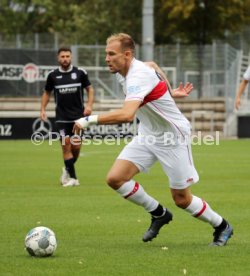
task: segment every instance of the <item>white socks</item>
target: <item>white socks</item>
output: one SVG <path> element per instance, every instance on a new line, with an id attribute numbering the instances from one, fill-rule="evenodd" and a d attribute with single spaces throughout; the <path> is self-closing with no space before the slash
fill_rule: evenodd
<path id="1" fill-rule="evenodd" d="M 146 193 L 141 185 L 133 180 L 130 180 L 122 185 L 117 191 L 121 196 L 138 205 L 142 206 L 147 212 L 151 212 L 156 209 L 159 204 L 159 202 L 150 196 Z M 193 195 L 192 200 L 190 204 L 185 210 L 189 213 L 194 217 L 206 222 L 210 223 L 214 227 L 218 227 L 221 223 L 223 219 L 220 215 L 213 211 L 207 202 L 198 197 Z"/>
<path id="2" fill-rule="evenodd" d="M 216 227 L 220 225 L 223 219 L 221 216 L 212 210 L 208 203 L 198 197 L 197 197 L 193 195 L 192 201 L 190 205 L 185 209 L 187 212 L 191 213 L 192 216 L 197 218 L 201 220 L 209 223 L 214 227 Z"/>
<path id="3" fill-rule="evenodd" d="M 150 212 L 156 209 L 159 204 L 160 203 L 146 193 L 141 185 L 133 180 L 130 180 L 122 185 L 118 190 L 116 190 L 120 195 L 132 202 L 143 207 L 148 212 Z"/>

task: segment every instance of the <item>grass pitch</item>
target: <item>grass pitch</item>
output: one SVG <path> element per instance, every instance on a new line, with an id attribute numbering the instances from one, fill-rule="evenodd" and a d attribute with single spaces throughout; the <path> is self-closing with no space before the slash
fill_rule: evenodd
<path id="1" fill-rule="evenodd" d="M 105 175 L 123 146 L 91 145 L 83 146 L 81 156 L 76 165 L 77 172 L 81 185 L 77 187 L 62 188 L 59 183 L 59 177 L 63 166 L 60 146 L 57 142 L 50 146 L 48 142 L 36 147 L 29 141 L 0 141 L 1 160 L 0 173 L 1 177 L 0 196 L 0 275 L 130 275 L 239 275 L 250 275 L 250 237 L 249 233 L 250 225 L 249 219 L 250 209 L 250 140 L 233 140 L 231 141 L 221 141 L 219 146 L 193 146 L 193 152 L 195 164 L 200 176 L 200 183 L 192 187 L 193 193 L 205 199 L 213 208 L 230 221 L 234 228 L 234 234 L 227 246 L 220 248 L 212 248 L 208 246 L 212 239 L 213 229 L 207 224 L 193 218 L 187 213 L 174 206 L 168 187 L 168 182 L 158 163 L 153 167 L 149 174 L 141 174 L 135 178 L 143 185 L 145 190 L 169 208 L 174 213 L 174 221 L 162 229 L 158 237 L 152 242 L 146 244 L 141 241 L 142 235 L 149 225 L 150 218 L 141 207 L 132 204 L 121 198 L 105 184 Z M 30 229 L 40 225 L 48 226 L 57 234 L 58 247 L 53 257 L 46 258 L 31 258 L 24 249 L 24 237 Z"/>

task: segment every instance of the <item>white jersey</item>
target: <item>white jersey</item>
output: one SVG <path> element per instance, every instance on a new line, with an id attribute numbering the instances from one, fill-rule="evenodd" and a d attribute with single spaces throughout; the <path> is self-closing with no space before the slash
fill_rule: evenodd
<path id="1" fill-rule="evenodd" d="M 166 83 L 160 80 L 154 69 L 148 66 L 143 62 L 133 59 L 128 72 L 125 78 L 117 72 L 117 78 L 123 89 L 126 96 L 125 101 L 141 101 L 141 105 L 136 114 L 140 121 L 139 130 L 138 128 L 139 134 L 146 135 L 153 135 L 159 138 L 159 143 L 165 134 L 170 132 L 179 137 L 190 133 L 190 123 L 180 111 L 176 105 L 168 90 Z"/>
<path id="2" fill-rule="evenodd" d="M 243 76 L 244 79 L 248 81 L 250 81 L 250 65 L 245 72 Z"/>

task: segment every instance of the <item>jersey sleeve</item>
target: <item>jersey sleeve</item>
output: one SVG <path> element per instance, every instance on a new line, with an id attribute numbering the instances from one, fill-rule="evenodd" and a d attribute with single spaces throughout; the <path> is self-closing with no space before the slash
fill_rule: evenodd
<path id="1" fill-rule="evenodd" d="M 250 81 L 250 66 L 249 66 L 243 76 L 244 79 L 248 81 Z"/>
<path id="2" fill-rule="evenodd" d="M 82 73 L 82 79 L 81 77 L 82 87 L 85 88 L 86 88 L 91 85 L 91 83 L 88 77 L 88 75 L 87 71 L 82 68 L 79 68 L 79 69 Z"/>
<path id="3" fill-rule="evenodd" d="M 135 74 L 128 80 L 127 79 L 126 88 L 126 96 L 125 101 L 143 101 L 146 96 L 152 91 L 157 84 L 158 84 L 159 80 L 155 75 L 156 74 L 151 74 L 147 72 L 139 72 Z"/>
<path id="4" fill-rule="evenodd" d="M 49 92 L 51 92 L 54 88 L 54 83 L 52 73 L 49 73 L 49 74 L 46 81 L 44 89 Z"/>

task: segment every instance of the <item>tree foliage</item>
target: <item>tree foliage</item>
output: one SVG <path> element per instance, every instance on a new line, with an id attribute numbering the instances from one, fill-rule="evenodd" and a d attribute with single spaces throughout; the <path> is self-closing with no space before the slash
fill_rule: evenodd
<path id="1" fill-rule="evenodd" d="M 222 40 L 227 32 L 236 32 L 243 28 L 246 25 L 250 23 L 250 15 L 249 11 L 250 7 L 250 0 L 184 0 L 161 0 L 156 2 L 156 13 L 160 13 L 156 22 L 156 29 L 161 29 L 161 33 L 157 32 L 156 35 L 156 41 L 159 43 L 164 43 L 174 41 L 177 39 L 181 39 L 189 43 L 198 44 L 204 44 L 211 43 L 213 39 L 221 38 Z"/>
<path id="2" fill-rule="evenodd" d="M 103 44 L 108 36 L 112 33 L 119 32 L 127 32 L 134 36 L 135 40 L 141 40 L 141 10 L 142 0 L 137 0 L 129 1 L 125 0 L 121 1 L 117 0 L 72 0 L 18 0 L 12 1 L 0 0 L 2 2 L 0 10 L 1 14 L 0 21 L 2 27 L 0 33 L 5 34 L 25 33 L 29 32 L 48 33 L 60 33 L 63 37 L 66 43 L 92 44 L 99 43 Z"/>
<path id="3" fill-rule="evenodd" d="M 142 10 L 143 0 L 44 0 L 0 0 L 0 21 L 1 27 L 0 34 L 53 33 L 60 33 L 66 43 L 77 44 L 104 44 L 106 39 L 111 33 L 122 32 L 128 32 L 135 38 L 136 43 L 141 43 L 142 23 Z M 155 0 L 155 40 L 156 44 L 160 44 L 174 42 L 178 39 L 191 43 L 209 43 L 215 38 L 223 38 L 226 32 L 235 32 L 240 30 L 244 26 L 250 23 L 250 0 Z"/>

